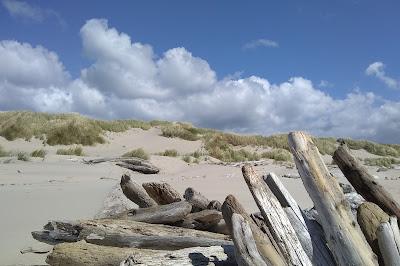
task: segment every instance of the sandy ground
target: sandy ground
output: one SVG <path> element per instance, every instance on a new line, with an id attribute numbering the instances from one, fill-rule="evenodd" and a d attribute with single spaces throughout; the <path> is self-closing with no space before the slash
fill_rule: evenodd
<path id="1" fill-rule="evenodd" d="M 29 254 L 21 255 L 19 250 L 30 247 L 38 248 L 47 246 L 36 241 L 31 237 L 30 232 L 36 230 L 40 230 L 47 221 L 53 219 L 63 219 L 70 220 L 86 218 L 92 218 L 101 207 L 104 198 L 126 170 L 111 163 L 103 163 L 95 165 L 85 165 L 81 161 L 83 157 L 55 155 L 55 151 L 61 146 L 51 147 L 47 146 L 43 148 L 49 152 L 45 159 L 34 158 L 28 162 L 17 161 L 16 159 L 0 158 L 0 211 L 1 215 L 0 224 L 0 265 L 45 265 L 45 255 Z M 209 198 L 223 201 L 227 194 L 234 194 L 250 213 L 258 210 L 241 175 L 240 167 L 210 164 L 208 161 L 189 165 L 179 158 L 174 158 L 151 155 L 151 162 L 162 169 L 158 175 L 145 175 L 131 172 L 131 176 L 139 183 L 153 181 L 168 182 L 182 194 L 187 187 L 193 187 Z M 148 131 L 133 129 L 123 133 L 111 133 L 107 135 L 109 143 L 92 147 L 83 147 L 88 157 L 107 156 L 117 156 L 127 151 L 141 147 L 149 153 L 155 153 L 170 149 L 176 149 L 181 155 L 201 149 L 201 141 L 193 142 L 177 139 L 172 139 L 161 137 L 158 129 L 152 129 Z M 396 199 L 400 201 L 400 170 L 393 169 L 383 172 L 376 172 L 377 167 L 369 167 L 371 173 L 378 177 L 378 181 L 393 194 Z M 312 203 L 302 184 L 301 179 L 281 178 L 284 184 L 302 207 L 311 207 Z M 18 140 L 10 142 L 0 137 L 0 144 L 7 150 L 30 152 L 43 146 L 41 142 L 37 140 L 28 141 Z M 268 165 L 255 167 L 261 173 L 273 172 L 280 176 L 284 174 L 298 175 L 296 169 L 287 165 L 276 164 L 271 161 Z M 346 182 L 341 173 L 336 167 L 330 166 L 331 172 L 338 177 L 341 182 Z M 363 151 L 357 151 L 357 157 L 371 157 Z M 331 157 L 325 156 L 325 162 L 331 162 Z"/>

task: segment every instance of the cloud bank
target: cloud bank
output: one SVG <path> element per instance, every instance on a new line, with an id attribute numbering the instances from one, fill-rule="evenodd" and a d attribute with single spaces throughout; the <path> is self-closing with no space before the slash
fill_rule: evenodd
<path id="1" fill-rule="evenodd" d="M 218 80 L 216 73 L 204 59 L 198 58 L 182 47 L 170 49 L 160 56 L 156 55 L 150 45 L 135 42 L 128 35 L 108 26 L 107 20 L 91 19 L 82 27 L 80 33 L 83 45 L 83 52 L 93 62 L 89 66 L 81 70 L 81 75 L 73 80 L 56 54 L 40 46 L 34 47 L 28 44 L 15 41 L 0 41 L 0 48 L 0 78 L 0 110 L 27 109 L 38 111 L 67 112 L 72 111 L 100 118 L 162 119 L 192 122 L 198 126 L 243 132 L 268 134 L 293 130 L 307 130 L 316 135 L 333 136 L 347 136 L 357 138 L 367 138 L 379 141 L 400 143 L 400 102 L 385 100 L 371 93 L 354 92 L 341 99 L 336 99 L 315 87 L 311 81 L 301 77 L 294 77 L 281 84 L 272 84 L 265 78 L 254 76 L 243 78 L 228 77 Z"/>

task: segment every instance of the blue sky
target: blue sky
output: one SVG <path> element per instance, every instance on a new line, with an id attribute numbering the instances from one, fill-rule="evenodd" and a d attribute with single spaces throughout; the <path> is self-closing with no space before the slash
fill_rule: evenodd
<path id="1" fill-rule="evenodd" d="M 131 69 L 123 69 L 107 80 L 94 80 L 95 74 L 87 77 L 81 74 L 81 70 L 115 66 L 126 66 L 120 59 L 110 62 L 108 57 L 93 52 L 93 46 L 84 48 L 85 38 L 95 38 L 100 35 L 82 34 L 82 29 L 90 19 L 102 19 L 107 21 L 104 32 L 114 28 L 120 36 L 124 34 L 130 37 L 131 44 L 138 43 L 149 45 L 152 49 L 151 57 L 155 63 L 164 58 L 167 51 L 180 47 L 190 54 L 190 60 L 198 58 L 208 64 L 210 81 L 193 90 L 199 91 L 206 85 L 213 89 L 214 95 L 207 95 L 213 99 L 222 94 L 220 87 L 227 87 L 222 81 L 226 80 L 245 81 L 252 76 L 267 80 L 269 85 L 278 87 L 277 98 L 281 99 L 285 94 L 284 84 L 296 77 L 312 82 L 310 98 L 328 96 L 331 105 L 339 105 L 346 101 L 343 110 L 354 104 L 348 94 L 355 94 L 366 97 L 358 100 L 365 105 L 359 111 L 371 117 L 384 107 L 385 111 L 375 122 L 394 115 L 398 111 L 400 98 L 400 21 L 398 1 L 241 1 L 118 1 L 118 5 L 110 1 L 24 1 L 3 0 L 0 9 L 0 40 L 29 44 L 33 50 L 39 45 L 58 56 L 57 62 L 63 66 L 66 83 L 43 81 L 39 86 L 42 92 L 44 84 L 59 88 L 60 92 L 57 97 L 74 97 L 75 84 L 81 81 L 96 94 L 101 101 L 108 104 L 123 95 L 130 95 L 137 106 L 155 109 L 176 106 L 183 106 L 160 117 L 167 119 L 182 119 L 191 121 L 198 125 L 218 127 L 222 129 L 247 132 L 268 133 L 290 130 L 299 127 L 321 135 L 336 135 L 343 134 L 354 137 L 375 139 L 381 141 L 398 141 L 400 120 L 394 118 L 384 122 L 390 124 L 389 132 L 379 133 L 377 129 L 362 125 L 351 130 L 346 130 L 330 117 L 324 117 L 318 125 L 308 126 L 316 119 L 306 114 L 294 120 L 294 110 L 282 110 L 269 116 L 270 110 L 262 110 L 263 101 L 253 112 L 274 126 L 270 129 L 258 122 L 251 122 L 253 113 L 237 118 L 228 116 L 226 108 L 208 116 L 188 111 L 183 103 L 160 97 L 173 90 L 175 95 L 185 95 L 185 102 L 194 97 L 201 98 L 205 95 L 191 96 L 177 88 L 171 81 L 156 80 L 154 84 L 161 87 L 158 96 L 133 92 L 137 86 L 126 87 L 127 94 L 112 91 L 111 85 L 102 89 L 103 84 L 128 84 L 122 80 L 115 80 L 122 72 L 131 73 Z M 109 112 L 76 105 L 76 101 L 68 99 L 66 103 L 72 105 L 62 111 L 78 111 L 92 116 L 106 118 L 134 118 L 149 119 L 158 118 L 154 112 L 136 110 L 116 112 Z M 23 108 L 44 111 L 61 110 L 46 102 L 48 109 L 23 103 L 2 104 L 0 99 L 0 110 L 17 109 Z M 3 78 L 3 95 L 10 91 L 10 72 L 2 75 L 0 66 L 0 82 Z M 287 104 L 293 99 L 294 91 L 303 88 L 303 83 L 296 83 Z M 329 107 L 321 105 L 317 110 L 309 109 L 321 116 L 327 115 L 322 110 Z M 38 94 L 36 90 L 32 95 L 43 100 L 54 96 Z M 182 81 L 183 77 L 169 72 L 170 79 L 175 78 L 175 82 Z M 249 104 L 244 98 L 238 99 L 238 106 Z M 321 98 L 309 103 L 313 105 L 327 101 Z M 196 64 L 191 61 L 194 73 L 199 74 Z M 274 93 L 263 93 L 263 97 L 271 98 Z M 208 79 L 201 75 L 196 78 L 203 81 Z M 252 94 L 258 89 L 249 85 Z M 347 121 L 351 125 L 359 116 Z M 3 50 L 7 53 L 12 48 L 8 47 Z M 211 121 L 217 114 L 221 118 Z M 247 95 L 250 102 L 254 96 Z M 46 52 L 39 55 L 46 58 Z M 302 119 L 301 125 L 295 122 Z M 197 112 L 204 110 L 204 105 Z"/>

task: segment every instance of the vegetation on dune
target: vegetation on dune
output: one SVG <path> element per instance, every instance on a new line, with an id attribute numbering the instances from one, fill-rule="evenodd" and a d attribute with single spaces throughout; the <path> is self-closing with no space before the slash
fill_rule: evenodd
<path id="1" fill-rule="evenodd" d="M 395 158 L 389 157 L 382 157 L 380 158 L 368 158 L 364 159 L 364 162 L 366 165 L 383 167 L 390 168 L 392 168 L 392 165 L 395 164 L 400 164 L 400 160 L 396 160 Z"/>
<path id="2" fill-rule="evenodd" d="M 191 156 L 187 155 L 186 155 L 182 157 L 183 158 L 181 159 L 187 163 L 191 163 L 192 161 L 192 160 Z"/>
<path id="3" fill-rule="evenodd" d="M 65 149 L 62 148 L 57 150 L 56 153 L 56 154 L 61 155 L 69 155 L 82 156 L 84 155 L 83 148 L 80 146 L 74 146 L 76 147 L 72 147 Z"/>
<path id="4" fill-rule="evenodd" d="M 17 155 L 17 159 L 21 161 L 30 161 L 30 157 L 28 153 L 24 152 L 18 152 Z"/>
<path id="5" fill-rule="evenodd" d="M 361 140 L 343 139 L 350 149 L 356 150 L 363 149 L 372 154 L 383 156 L 385 156 L 400 157 L 400 145 L 392 144 L 381 144 L 370 141 Z"/>
<path id="6" fill-rule="evenodd" d="M 270 151 L 264 152 L 261 155 L 262 158 L 272 159 L 276 161 L 293 161 L 292 156 L 292 154 L 288 151 L 284 149 L 278 148 L 279 149 L 274 149 Z"/>
<path id="7" fill-rule="evenodd" d="M 2 146 L 0 144 L 0 157 L 5 157 L 10 155 L 10 153 L 4 150 Z"/>
<path id="8" fill-rule="evenodd" d="M 168 149 L 163 152 L 158 155 L 172 157 L 177 157 L 179 154 L 177 150 L 173 149 Z"/>
<path id="9" fill-rule="evenodd" d="M 147 160 L 149 159 L 149 155 L 142 149 L 144 148 L 139 148 L 125 153 L 121 156 L 124 157 L 133 157 L 142 159 Z"/>
<path id="10" fill-rule="evenodd" d="M 44 149 L 38 149 L 33 151 L 32 151 L 30 155 L 32 157 L 34 157 L 45 158 L 45 157 L 47 153 Z"/>

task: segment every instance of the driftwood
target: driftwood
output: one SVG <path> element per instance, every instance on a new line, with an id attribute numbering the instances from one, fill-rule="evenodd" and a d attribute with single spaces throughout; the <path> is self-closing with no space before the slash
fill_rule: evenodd
<path id="1" fill-rule="evenodd" d="M 187 201 L 191 203 L 193 207 L 192 211 L 195 212 L 207 209 L 208 205 L 210 204 L 210 200 L 209 200 L 204 196 L 200 193 L 193 189 L 193 188 L 190 187 L 185 190 L 184 197 Z"/>
<path id="2" fill-rule="evenodd" d="M 208 205 L 207 208 L 208 209 L 212 209 L 216 210 L 221 211 L 222 204 L 217 200 L 211 200 Z"/>
<path id="3" fill-rule="evenodd" d="M 120 186 L 125 196 L 133 202 L 137 204 L 140 208 L 144 208 L 156 206 L 158 205 L 147 193 L 143 188 L 131 179 L 129 175 L 125 174 L 121 177 L 121 179 Z"/>
<path id="4" fill-rule="evenodd" d="M 263 259 L 259 253 L 248 222 L 246 222 L 240 214 L 233 213 L 232 218 L 232 236 L 235 246 L 236 260 L 239 266 L 263 266 L 272 265 L 266 263 Z"/>
<path id="5" fill-rule="evenodd" d="M 258 251 L 268 265 L 286 265 L 286 264 L 275 241 L 271 235 L 268 228 L 265 228 L 265 234 L 250 217 L 239 202 L 236 199 L 233 195 L 228 195 L 225 200 L 222 206 L 222 213 L 225 221 L 230 231 L 232 231 L 232 215 L 236 213 L 236 214 L 240 214 L 243 219 L 248 222 L 253 234 L 253 237 L 256 243 Z"/>
<path id="6" fill-rule="evenodd" d="M 311 198 L 318 213 L 319 219 L 327 239 L 329 246 L 338 265 L 377 265 L 376 257 L 364 237 L 359 226 L 355 220 L 351 212 L 349 204 L 345 199 L 343 192 L 336 179 L 329 172 L 316 146 L 313 142 L 310 136 L 302 132 L 293 132 L 289 134 L 289 146 L 294 157 L 296 165 L 305 187 Z"/>
<path id="7" fill-rule="evenodd" d="M 334 265 L 334 263 L 332 255 L 326 244 L 326 240 L 323 234 L 322 229 L 318 223 L 309 219 L 305 216 L 295 200 L 287 190 L 278 177 L 274 173 L 270 173 L 264 177 L 264 180 L 283 208 L 297 235 L 305 252 L 313 263 L 313 265 Z"/>
<path id="8" fill-rule="evenodd" d="M 167 183 L 162 183 L 150 182 L 148 183 L 143 183 L 142 185 L 143 187 L 151 198 L 156 202 L 161 205 L 169 204 L 175 202 L 181 201 L 182 199 L 179 193 L 174 189 Z"/>
<path id="9" fill-rule="evenodd" d="M 363 232 L 365 237 L 375 254 L 377 254 L 380 262 L 382 262 L 382 257 L 380 253 L 377 236 L 377 230 L 381 223 L 388 222 L 390 217 L 377 205 L 371 202 L 365 202 L 359 206 L 357 213 L 357 220 Z"/>
<path id="10" fill-rule="evenodd" d="M 279 202 L 262 179 L 253 169 L 249 164 L 242 167 L 242 172 L 245 180 L 260 210 L 263 217 L 267 223 L 273 237 L 277 243 L 284 257 L 288 264 L 299 265 L 313 265 L 305 252 L 292 226 Z"/>
<path id="11" fill-rule="evenodd" d="M 191 204 L 185 201 L 181 201 L 165 205 L 161 205 L 147 208 L 143 208 L 130 210 L 121 214 L 116 217 L 122 219 L 126 219 L 134 221 L 150 223 L 157 224 L 169 224 L 174 223 L 183 219 L 190 213 L 192 208 Z"/>
<path id="12" fill-rule="evenodd" d="M 123 248 L 93 245 L 84 241 L 80 241 L 75 243 L 64 243 L 55 246 L 51 254 L 47 257 L 46 262 L 53 266 L 99 266 L 122 265 L 126 266 L 141 265 L 155 266 L 162 265 L 168 266 L 179 265 L 194 265 L 198 266 L 215 265 L 236 265 L 234 255 L 234 250 L 233 246 L 222 246 L 200 247 L 188 248 L 172 251 L 151 250 L 132 248 Z"/>
<path id="13" fill-rule="evenodd" d="M 214 210 L 204 210 L 202 211 L 188 214 L 182 221 L 176 224 L 176 225 L 181 227 L 194 229 L 201 230 L 206 230 L 218 224 L 222 218 L 222 216 L 221 212 Z M 188 204 L 190 203 L 185 202 Z"/>
<path id="14" fill-rule="evenodd" d="M 389 218 L 389 222 L 392 230 L 393 231 L 394 239 L 396 243 L 397 248 L 400 254 L 400 232 L 398 224 L 398 222 L 397 218 L 392 216 L 392 217 Z"/>
<path id="15" fill-rule="evenodd" d="M 397 216 L 397 218 L 400 218 L 400 206 L 393 198 L 388 191 L 383 188 L 383 186 L 379 185 L 373 177 L 369 174 L 367 170 L 351 153 L 346 145 L 342 144 L 334 153 L 333 158 L 343 173 L 358 193 L 362 196 L 368 201 L 372 202 L 376 204 L 389 214 Z"/>
<path id="16" fill-rule="evenodd" d="M 228 245 L 232 245 L 229 236 L 209 232 L 156 224 L 150 224 L 126 220 L 110 219 L 103 219 L 99 220 L 86 220 L 73 223 L 67 222 L 52 222 L 44 226 L 45 231 L 32 232 L 33 237 L 39 241 L 52 244 L 64 242 L 75 242 L 81 240 L 94 244 L 107 246 L 124 247 L 147 248 L 165 250 L 172 250 L 190 247 L 203 246 Z M 53 224 L 57 224 L 58 232 L 51 229 Z"/>
<path id="17" fill-rule="evenodd" d="M 394 235 L 390 225 L 388 222 L 384 222 L 378 227 L 377 231 L 377 235 L 380 251 L 382 255 L 384 263 L 384 265 L 391 266 L 400 266 L 400 257 L 396 244 L 394 237 Z"/>
<path id="18" fill-rule="evenodd" d="M 94 164 L 106 162 L 116 162 L 116 165 L 138 172 L 145 174 L 157 174 L 160 170 L 149 162 L 139 158 L 117 157 L 109 157 L 107 158 L 100 158 L 89 160 L 83 160 L 83 163 L 88 164 Z"/>

